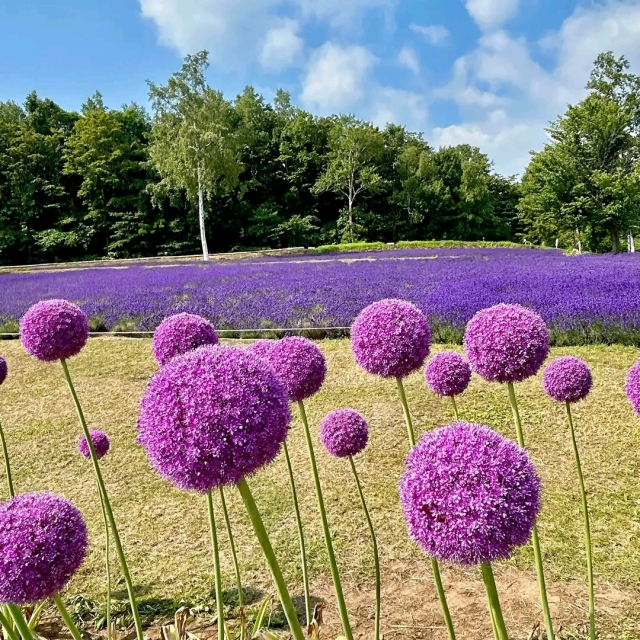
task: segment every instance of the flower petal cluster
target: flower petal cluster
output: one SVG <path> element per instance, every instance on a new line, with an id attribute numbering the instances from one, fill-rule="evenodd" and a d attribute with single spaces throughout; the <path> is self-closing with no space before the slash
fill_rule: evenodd
<path id="1" fill-rule="evenodd" d="M 99 430 L 92 430 L 90 434 L 96 456 L 99 459 L 103 458 L 108 452 L 110 448 L 110 442 L 108 436 L 103 432 Z M 90 459 L 90 449 L 86 437 L 82 436 L 78 443 L 78 450 L 85 458 Z"/>
<path id="2" fill-rule="evenodd" d="M 425 377 L 427 384 L 431 390 L 438 395 L 447 397 L 458 395 L 464 392 L 470 383 L 471 377 L 471 369 L 469 363 L 458 353 L 454 351 L 444 351 L 435 355 L 427 364 L 425 371 Z"/>
<path id="3" fill-rule="evenodd" d="M 271 362 L 271 354 L 273 349 L 276 344 L 276 341 L 267 339 L 259 339 L 252 343 L 247 349 L 247 351 L 256 357 L 261 358 L 268 362 Z"/>
<path id="4" fill-rule="evenodd" d="M 8 373 L 8 366 L 5 358 L 1 356 L 0 357 L 0 385 L 6 380 Z"/>
<path id="5" fill-rule="evenodd" d="M 20 339 L 25 350 L 33 357 L 42 361 L 52 361 L 69 358 L 78 354 L 87 342 L 89 331 L 89 326 L 87 316 L 81 308 L 74 304 L 65 300 L 54 299 L 37 303 L 28 309 L 20 321 Z"/>
<path id="6" fill-rule="evenodd" d="M 593 383 L 592 375 L 589 366 L 581 359 L 570 356 L 555 358 L 543 371 L 543 388 L 550 397 L 557 401 L 574 403 L 586 398 L 590 391 Z"/>
<path id="7" fill-rule="evenodd" d="M 418 307 L 407 301 L 392 299 L 385 299 L 370 305 L 362 310 L 353 323 L 351 330 L 351 345 L 357 363 L 367 372 L 386 378 L 403 378 L 421 367 L 429 353 L 431 342 L 431 332 L 426 316 Z"/>
<path id="8" fill-rule="evenodd" d="M 542 318 L 536 313 L 518 304 L 501 304 L 477 312 L 468 323 L 464 337 L 464 347 L 472 369 L 486 380 L 507 383 L 519 382 L 534 375 L 538 372 L 549 352 L 549 332 Z"/>
<path id="9" fill-rule="evenodd" d="M 165 318 L 156 330 L 153 337 L 152 348 L 155 358 L 162 367 L 173 358 L 205 345 L 216 345 L 219 340 L 213 325 L 203 317 L 188 313 L 180 313 Z"/>
<path id="10" fill-rule="evenodd" d="M 320 438 L 323 445 L 331 455 L 341 458 L 357 455 L 366 447 L 368 440 L 368 425 L 364 417 L 358 412 L 352 409 L 346 408 L 331 412 L 323 419 L 320 429 Z"/>
<path id="11" fill-rule="evenodd" d="M 267 364 L 249 354 L 243 349 L 225 346 L 206 346 L 173 359 L 156 373 L 149 383 L 141 402 L 138 424 L 138 442 L 144 447 L 152 465 L 159 473 L 181 488 L 207 492 L 218 486 L 236 483 L 275 459 L 287 435 L 291 417 L 285 388 Z"/>
<path id="12" fill-rule="evenodd" d="M 626 385 L 626 395 L 637 415 L 640 416 L 640 358 L 630 369 L 627 376 Z"/>
<path id="13" fill-rule="evenodd" d="M 63 589 L 85 559 L 88 541 L 86 524 L 79 510 L 68 500 L 50 493 L 26 493 L 0 504 L 0 603 L 29 604 L 48 598 Z"/>
<path id="14" fill-rule="evenodd" d="M 508 558 L 516 547 L 527 542 L 540 508 L 540 479 L 527 453 L 516 444 L 483 425 L 458 422 L 426 434 L 409 454 L 400 486 L 400 494 L 409 533 L 428 555 L 437 559 L 468 565 Z"/>
<path id="15" fill-rule="evenodd" d="M 291 335 L 275 342 L 269 357 L 269 363 L 278 378 L 286 388 L 290 401 L 295 402 L 304 400 L 315 394 L 323 385 L 326 375 L 327 369 L 324 355 L 318 346 L 309 339 Z"/>

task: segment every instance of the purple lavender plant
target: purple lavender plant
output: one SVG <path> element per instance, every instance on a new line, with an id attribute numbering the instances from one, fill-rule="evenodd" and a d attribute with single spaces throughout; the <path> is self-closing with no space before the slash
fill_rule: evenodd
<path id="1" fill-rule="evenodd" d="M 155 331 L 152 343 L 152 349 L 157 362 L 162 366 L 166 364 L 173 358 L 205 345 L 216 345 L 219 340 L 213 325 L 207 320 L 200 316 L 188 313 L 179 313 L 165 318 Z"/>

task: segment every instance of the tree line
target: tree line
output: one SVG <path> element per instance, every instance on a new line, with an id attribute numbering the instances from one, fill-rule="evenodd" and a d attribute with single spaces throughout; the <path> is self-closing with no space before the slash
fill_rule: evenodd
<path id="1" fill-rule="evenodd" d="M 51 100 L 31 92 L 22 106 L 12 101 L 0 103 L 0 264 L 66 261 L 102 257 L 134 257 L 220 251 L 326 244 L 343 242 L 439 239 L 472 240 L 519 240 L 598 250 L 619 250 L 637 225 L 638 175 L 638 128 L 640 124 L 640 80 L 628 72 L 628 62 L 609 53 L 598 57 L 588 86 L 590 95 L 549 126 L 550 140 L 542 152 L 535 154 L 521 181 L 495 173 L 491 160 L 476 147 L 465 144 L 435 149 L 420 135 L 393 123 L 381 129 L 347 114 L 319 118 L 293 105 L 289 93 L 279 90 L 270 104 L 251 87 L 230 101 L 206 83 L 207 52 L 186 56 L 183 66 L 162 85 L 149 83 L 150 113 L 135 103 L 116 109 L 106 108 L 99 92 L 87 100 L 79 113 L 66 111 Z"/>

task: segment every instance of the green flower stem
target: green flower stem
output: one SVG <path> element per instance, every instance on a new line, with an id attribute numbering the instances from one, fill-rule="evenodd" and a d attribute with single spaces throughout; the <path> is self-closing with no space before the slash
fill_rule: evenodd
<path id="1" fill-rule="evenodd" d="M 294 640 L 306 640 L 298 619 L 296 611 L 290 596 L 278 562 L 251 491 L 244 478 L 237 485 L 265 557 L 270 568 L 282 606 Z"/>
<path id="2" fill-rule="evenodd" d="M 12 617 L 15 623 L 15 625 L 19 633 L 23 640 L 35 640 L 34 635 L 31 631 L 24 617 L 24 615 L 20 606 L 13 604 L 7 604 L 6 606 Z"/>
<path id="3" fill-rule="evenodd" d="M 212 494 L 210 490 L 207 494 L 207 501 L 210 530 L 212 549 L 214 569 L 217 614 L 218 640 L 225 640 L 225 632 L 224 609 L 222 591 L 219 551 Z"/>
<path id="4" fill-rule="evenodd" d="M 130 602 L 136 630 L 137 640 L 144 640 L 142 625 L 139 613 L 132 580 L 113 513 L 99 465 L 92 439 L 85 419 L 83 411 L 70 375 L 66 361 L 61 358 L 62 369 L 75 405 L 83 432 L 87 442 L 98 487 L 113 536 L 113 538 Z"/>
<path id="5" fill-rule="evenodd" d="M 310 592 L 304 532 L 295 482 L 291 461 L 287 445 L 285 440 L 283 447 L 288 473 L 295 513 L 301 559 L 301 564 L 305 604 L 306 622 L 308 628 L 311 624 L 312 616 Z"/>
<path id="6" fill-rule="evenodd" d="M 438 563 L 435 558 L 431 558 L 431 562 L 438 596 L 447 628 L 449 640 L 455 640 L 455 632 L 446 597 Z M 402 379 L 396 377 L 398 391 L 402 406 L 405 419 L 410 446 L 412 450 L 416 443 L 415 434 L 413 423 L 409 409 Z"/>
<path id="7" fill-rule="evenodd" d="M 304 430 L 308 452 L 314 478 L 315 488 L 322 524 L 325 543 L 329 560 L 332 577 L 338 603 L 339 611 L 344 633 L 347 640 L 354 640 L 342 587 L 326 513 L 324 501 L 313 444 L 305 408 L 303 401 L 298 401 L 298 407 Z"/>
<path id="8" fill-rule="evenodd" d="M 584 521 L 585 545 L 587 560 L 587 573 L 589 592 L 589 602 L 590 640 L 596 640 L 595 613 L 595 600 L 591 534 L 586 490 L 575 433 L 572 416 L 570 403 L 567 401 L 566 406 L 567 417 L 570 430 L 579 483 L 579 489 L 581 498 Z"/>
<path id="9" fill-rule="evenodd" d="M 501 608 L 492 568 L 490 563 L 482 563 L 481 568 L 482 576 L 485 584 L 490 612 L 494 629 L 494 634 L 498 640 L 509 640 L 508 632 L 506 627 Z"/>
<path id="10" fill-rule="evenodd" d="M 548 640 L 554 640 L 555 638 L 548 599 L 540 544 L 537 526 L 532 527 L 532 543 L 535 563 L 545 624 Z M 508 387 L 509 399 L 511 407 L 519 445 L 524 449 L 525 447 L 522 425 L 513 383 L 508 383 Z"/>
<path id="11" fill-rule="evenodd" d="M 9 640 L 20 640 L 20 639 L 14 628 L 13 624 L 11 620 L 5 616 L 3 611 L 4 607 L 0 607 L 0 627 L 4 632 Z"/>
<path id="12" fill-rule="evenodd" d="M 101 504 L 105 529 L 105 561 L 107 586 L 106 597 L 106 619 L 107 637 L 110 638 L 111 626 L 111 584 L 110 561 L 110 544 L 109 523 L 104 501 L 100 495 Z"/>
<path id="13" fill-rule="evenodd" d="M 3 452 L 4 459 L 8 486 L 10 498 L 15 497 L 15 493 L 13 483 L 9 455 L 5 437 L 3 429 L 0 423 L 0 440 Z"/>
<path id="14" fill-rule="evenodd" d="M 74 640 L 83 640 L 81 634 L 79 630 L 73 621 L 71 616 L 67 610 L 58 592 L 52 597 L 64 622 L 71 634 Z"/>
<path id="15" fill-rule="evenodd" d="M 241 577 L 236 548 L 231 524 L 225 498 L 223 486 L 222 485 L 219 489 L 221 503 L 230 546 L 231 549 L 235 575 L 238 592 L 238 602 L 240 609 L 244 609 L 244 596 Z"/>
<path id="16" fill-rule="evenodd" d="M 455 399 L 455 396 L 450 396 L 454 415 L 455 420 L 458 421 L 459 419 L 459 414 L 457 406 L 457 403 Z"/>
<path id="17" fill-rule="evenodd" d="M 375 615 L 374 640 L 380 640 L 380 622 L 381 600 L 381 575 L 377 539 L 369 511 L 367 507 L 364 495 L 354 461 L 352 456 L 348 456 L 360 498 L 363 509 L 368 525 L 371 537 L 374 560 L 376 583 L 376 596 Z"/>

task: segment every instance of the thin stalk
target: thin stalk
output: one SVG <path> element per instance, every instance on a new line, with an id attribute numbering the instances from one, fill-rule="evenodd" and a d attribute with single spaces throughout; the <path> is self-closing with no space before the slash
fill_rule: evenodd
<path id="1" fill-rule="evenodd" d="M 435 558 L 431 558 L 431 562 L 437 591 L 445 622 L 447 629 L 449 640 L 455 640 L 455 632 L 441 576 L 438 562 Z M 402 406 L 410 445 L 411 448 L 415 447 L 416 442 L 415 433 L 411 416 L 402 379 L 396 377 L 398 391 Z"/>
<path id="2" fill-rule="evenodd" d="M 77 627 L 73 621 L 71 616 L 67 610 L 58 592 L 52 597 L 64 622 L 71 634 L 74 640 L 83 640 L 80 632 Z"/>
<path id="3" fill-rule="evenodd" d="M 0 606 L 0 626 L 3 630 L 8 640 L 20 640 L 19 636 L 14 629 L 13 624 L 4 614 Z"/>
<path id="4" fill-rule="evenodd" d="M 459 414 L 456 399 L 455 401 L 455 396 L 450 396 L 451 401 L 455 420 L 458 421 L 459 419 Z"/>
<path id="5" fill-rule="evenodd" d="M 13 484 L 9 455 L 6 441 L 3 429 L 0 423 L 0 440 L 3 452 L 4 459 L 8 486 L 10 498 L 15 497 L 14 485 Z"/>
<path id="6" fill-rule="evenodd" d="M 220 565 L 219 554 L 219 550 L 212 494 L 211 491 L 207 493 L 207 501 L 210 530 L 214 568 L 217 614 L 218 640 L 225 640 L 224 604 L 223 603 Z"/>
<path id="7" fill-rule="evenodd" d="M 107 584 L 106 601 L 106 619 L 107 637 L 111 637 L 109 636 L 111 629 L 111 583 L 110 560 L 110 543 L 109 524 L 107 514 L 102 496 L 100 496 L 102 510 L 105 529 L 105 555 L 106 577 Z"/>
<path id="8" fill-rule="evenodd" d="M 503 616 L 493 573 L 492 568 L 490 563 L 481 563 L 481 570 L 487 593 L 488 602 L 494 628 L 494 632 L 497 636 L 498 640 L 509 640 L 509 636 Z"/>
<path id="9" fill-rule="evenodd" d="M 231 524 L 225 498 L 223 486 L 219 488 L 221 502 L 226 528 L 231 550 L 238 593 L 238 600 L 240 609 L 244 608 L 244 596 L 241 577 L 236 548 Z"/>
<path id="10" fill-rule="evenodd" d="M 540 598 L 542 606 L 548 640 L 555 640 L 550 609 L 548 599 L 539 537 L 536 524 L 532 529 L 532 543 L 534 554 L 534 558 L 540 593 Z M 511 406 L 519 445 L 524 449 L 525 446 L 521 420 L 513 383 L 508 383 L 509 402 Z"/>
<path id="11" fill-rule="evenodd" d="M 283 609 L 289 625 L 292 636 L 296 640 L 306 640 L 298 619 L 296 611 L 290 596 L 278 562 L 251 491 L 244 478 L 237 485 L 265 557 L 270 568 Z"/>
<path id="12" fill-rule="evenodd" d="M 308 573 L 306 551 L 304 533 L 297 492 L 291 461 L 287 445 L 285 440 L 283 447 L 288 473 L 295 513 L 301 559 L 301 564 L 305 604 L 305 608 L 307 628 L 311 625 L 312 619 L 312 613 Z"/>
<path id="13" fill-rule="evenodd" d="M 374 640 L 380 640 L 380 623 L 381 601 L 381 575 L 377 540 L 374 528 L 366 502 L 354 461 L 352 456 L 349 456 L 349 460 L 353 473 L 363 509 L 368 525 L 371 537 L 374 561 L 376 581 L 376 595 L 374 633 Z"/>
<path id="14" fill-rule="evenodd" d="M 136 630 L 137 640 L 144 640 L 143 632 L 132 580 L 111 506 L 103 479 L 93 443 L 79 399 L 76 392 L 65 360 L 61 359 L 62 369 L 75 405 L 82 429 L 87 442 L 94 471 L 99 490 L 110 526 L 130 602 Z"/>
<path id="15" fill-rule="evenodd" d="M 322 524 L 325 544 L 329 560 L 332 577 L 338 603 L 339 611 L 344 633 L 347 640 L 354 640 L 352 632 L 336 559 L 326 513 L 322 489 L 320 481 L 314 449 L 305 408 L 303 402 L 299 400 L 298 404 L 301 420 L 303 424 L 305 437 L 314 480 L 316 493 Z"/>
<path id="16" fill-rule="evenodd" d="M 579 489 L 581 498 L 584 522 L 585 544 L 587 563 L 587 573 L 589 592 L 589 602 L 590 640 L 596 640 L 595 613 L 594 577 L 593 570 L 592 548 L 590 524 L 586 491 L 573 422 L 570 403 L 567 401 L 566 406 L 567 417 L 570 430 L 579 483 Z"/>
<path id="17" fill-rule="evenodd" d="M 15 625 L 19 633 L 23 640 L 35 640 L 34 635 L 31 631 L 26 620 L 25 621 L 24 615 L 20 606 L 13 604 L 7 604 L 6 606 L 10 613 L 15 623 Z"/>

